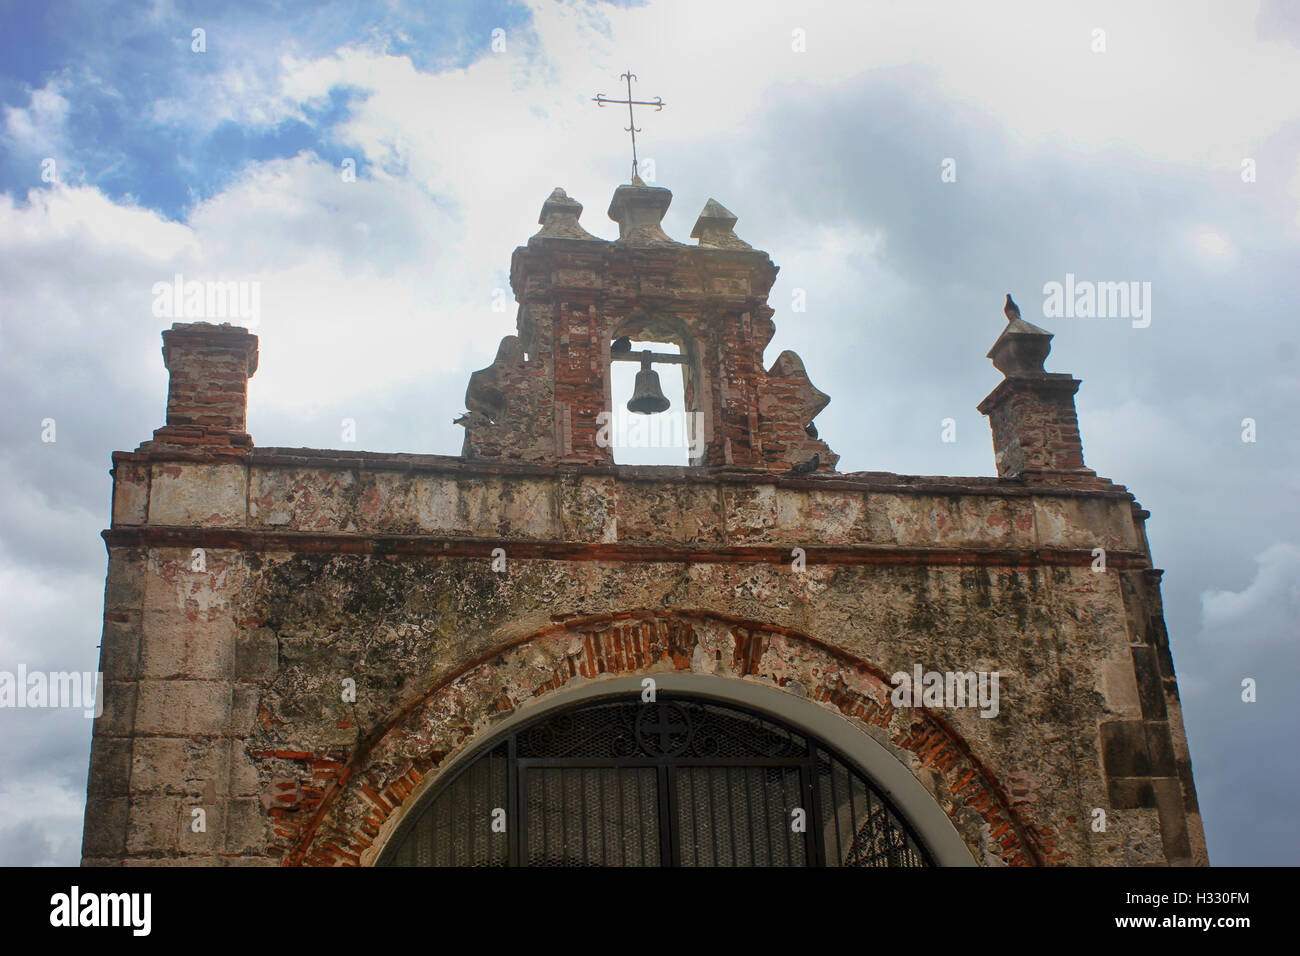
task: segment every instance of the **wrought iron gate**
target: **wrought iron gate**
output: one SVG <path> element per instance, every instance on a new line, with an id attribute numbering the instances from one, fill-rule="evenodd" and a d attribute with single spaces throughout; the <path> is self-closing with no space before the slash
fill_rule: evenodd
<path id="1" fill-rule="evenodd" d="M 465 763 L 408 816 L 380 859 L 380 865 L 681 866 L 929 866 L 932 862 L 906 821 L 868 779 L 816 740 L 767 716 L 709 698 L 661 692 L 655 702 L 601 699 L 542 717 L 522 726 Z"/>

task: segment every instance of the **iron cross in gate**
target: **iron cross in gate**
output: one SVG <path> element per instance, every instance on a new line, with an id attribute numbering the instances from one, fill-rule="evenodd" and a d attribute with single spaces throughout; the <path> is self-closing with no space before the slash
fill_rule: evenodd
<path id="1" fill-rule="evenodd" d="M 675 704 L 668 702 L 649 703 L 641 712 L 637 720 L 637 729 L 642 738 L 642 745 L 653 753 L 653 747 L 647 744 L 657 736 L 658 752 L 667 755 L 677 748 L 673 746 L 673 736 L 689 735 L 691 728 L 684 715 Z"/>
<path id="2" fill-rule="evenodd" d="M 633 105 L 654 106 L 657 111 L 661 111 L 665 105 L 660 97 L 656 97 L 655 101 L 637 101 L 632 98 L 632 81 L 638 77 L 629 71 L 619 76 L 627 81 L 628 95 L 626 100 L 612 99 L 605 97 L 603 93 L 592 99 L 602 107 L 607 104 L 627 104 L 629 113 L 629 125 L 626 129 L 631 135 L 633 159 L 633 183 L 640 182 L 635 135 L 642 130 L 635 126 L 633 111 Z"/>

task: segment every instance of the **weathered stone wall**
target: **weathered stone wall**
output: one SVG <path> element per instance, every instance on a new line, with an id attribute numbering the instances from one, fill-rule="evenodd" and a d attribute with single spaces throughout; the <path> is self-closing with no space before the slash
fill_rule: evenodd
<path id="1" fill-rule="evenodd" d="M 1158 591 L 1140 522 L 1145 516 L 1120 487 L 1052 488 L 1030 482 L 864 474 L 791 479 L 699 469 L 529 466 L 445 458 L 260 449 L 233 461 L 164 450 L 117 454 L 102 657 L 106 710 L 95 726 L 84 851 L 86 863 L 325 864 L 372 862 L 385 827 L 450 758 L 484 738 L 496 719 L 523 703 L 602 677 L 673 670 L 770 684 L 837 710 L 894 752 L 932 793 L 979 862 L 1093 864 L 1206 862 Z M 999 716 L 983 719 L 974 708 L 894 707 L 889 676 L 919 664 L 926 670 L 1000 671 Z M 1091 829 L 1096 807 L 1108 814 L 1104 833 Z M 344 680 L 356 681 L 356 703 L 341 699 Z M 195 808 L 206 812 L 206 832 L 191 828 Z M 1094 570 L 1094 548 L 1106 549 L 1106 570 Z M 791 567 L 795 547 L 806 549 L 806 568 Z M 491 568 L 495 548 L 505 551 L 505 570 Z"/>

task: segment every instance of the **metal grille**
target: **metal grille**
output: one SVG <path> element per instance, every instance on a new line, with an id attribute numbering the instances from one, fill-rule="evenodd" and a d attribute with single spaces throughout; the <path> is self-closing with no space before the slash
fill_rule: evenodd
<path id="1" fill-rule="evenodd" d="M 796 767 L 684 767 L 676 772 L 678 817 L 682 830 L 679 841 L 680 863 L 686 866 L 807 866 L 806 838 L 794 830 L 787 809 L 800 807 L 800 772 Z"/>
<path id="2" fill-rule="evenodd" d="M 537 766 L 526 774 L 525 825 L 525 858 L 529 866 L 583 866 L 596 865 L 657 866 L 661 864 L 656 774 L 654 768 L 578 767 Z"/>
<path id="3" fill-rule="evenodd" d="M 493 810 L 505 809 L 508 789 L 508 743 L 496 746 L 475 760 L 439 791 L 436 798 L 420 811 L 389 861 L 388 866 L 502 866 L 508 863 L 508 818 L 501 818 L 502 825 L 493 827 Z"/>
<path id="4" fill-rule="evenodd" d="M 530 865 L 535 866 L 929 866 L 930 859 L 903 818 L 869 780 L 819 742 L 769 717 L 706 698 L 660 693 L 656 702 L 601 699 L 538 718 L 468 759 L 408 817 L 381 858 L 381 865 L 410 866 Z"/>

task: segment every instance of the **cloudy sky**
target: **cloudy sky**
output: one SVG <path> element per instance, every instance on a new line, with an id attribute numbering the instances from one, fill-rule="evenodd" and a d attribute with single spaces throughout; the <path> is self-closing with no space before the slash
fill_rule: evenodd
<path id="1" fill-rule="evenodd" d="M 152 286 L 173 276 L 260 282 L 260 369 L 250 384 L 249 430 L 259 446 L 341 447 L 341 419 L 352 418 L 365 450 L 459 454 L 465 383 L 513 329 L 513 309 L 499 309 L 512 249 L 533 234 L 542 201 L 558 185 L 587 206 L 582 225 L 605 239 L 617 234 L 604 209 L 630 167 L 624 116 L 590 102 L 597 92 L 620 96 L 619 73 L 638 73 L 637 94 L 669 105 L 640 119 L 642 155 L 675 197 L 664 228 L 683 242 L 710 196 L 738 215 L 737 232 L 782 267 L 772 298 L 778 330 L 766 358 L 794 348 L 831 404 L 817 421 L 845 471 L 993 475 L 990 429 L 974 408 L 1001 378 L 984 355 L 1001 329 L 1004 293 L 1056 336 L 1047 368 L 1080 376 L 1079 416 L 1088 466 L 1131 489 L 1148 508 L 1212 863 L 1300 863 L 1295 733 L 1300 724 L 1300 427 L 1300 7 L 1279 2 L 706 3 L 695 0 L 626 5 L 551 2 L 224 3 L 215 15 L 196 2 L 0 4 L 0 445 L 0 670 L 95 670 L 106 558 L 99 532 L 109 523 L 110 452 L 135 447 L 163 422 L 166 386 Z M 77 862 L 91 723 L 72 710 L 0 712 L 0 864 Z M 1123 318 L 1043 317 L 1044 284 L 1078 280 L 1150 282 L 1150 325 Z M 1246 677 L 1258 681 L 1258 702 L 1240 700 Z M 942 419 L 956 420 L 956 442 L 941 441 Z M 1255 442 L 1242 441 L 1244 418 L 1255 421 Z"/>

